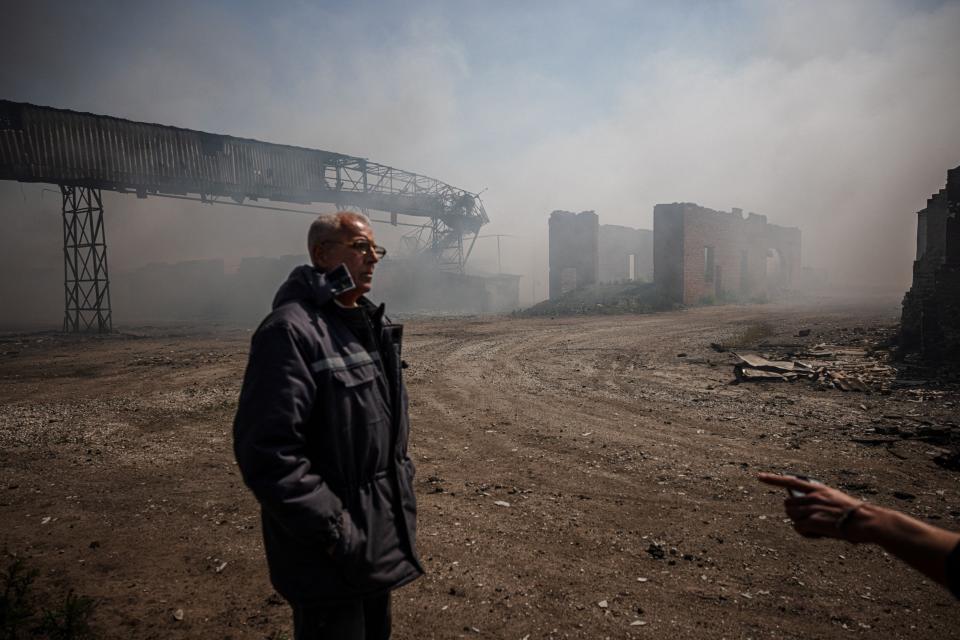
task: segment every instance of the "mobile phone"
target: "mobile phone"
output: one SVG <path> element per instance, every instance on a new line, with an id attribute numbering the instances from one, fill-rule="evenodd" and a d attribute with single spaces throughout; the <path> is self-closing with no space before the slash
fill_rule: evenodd
<path id="1" fill-rule="evenodd" d="M 355 289 L 355 284 L 345 264 L 341 263 L 336 267 L 325 274 L 326 280 L 332 294 L 336 296 L 351 290 Z"/>
<path id="2" fill-rule="evenodd" d="M 783 475 L 796 478 L 803 481 L 818 484 L 823 484 L 815 478 L 806 475 L 789 473 Z M 787 491 L 790 497 L 795 498 L 800 498 L 808 494 L 800 490 L 788 488 Z"/>

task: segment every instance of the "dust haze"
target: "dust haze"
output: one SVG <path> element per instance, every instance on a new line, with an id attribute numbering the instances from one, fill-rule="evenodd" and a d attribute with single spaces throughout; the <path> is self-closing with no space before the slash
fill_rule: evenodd
<path id="1" fill-rule="evenodd" d="M 469 272 L 520 274 L 521 304 L 546 298 L 547 218 L 551 210 L 596 210 L 602 223 L 651 228 L 654 204 L 688 200 L 717 210 L 738 207 L 767 215 L 770 222 L 802 229 L 804 265 L 824 270 L 837 285 L 898 293 L 909 287 L 917 211 L 943 185 L 947 169 L 960 164 L 959 2 L 696 2 L 679 10 L 666 3 L 609 2 L 588 8 L 572 3 L 479 4 L 417 3 L 410 9 L 365 3 L 342 8 L 291 5 L 277 8 L 184 3 L 136 4 L 37 2 L 7 10 L 0 46 L 6 64 L 0 71 L 1 98 L 346 153 L 434 177 L 469 191 L 480 191 L 490 218 L 469 260 Z M 149 318 L 122 293 L 163 262 L 205 261 L 233 282 L 213 278 L 193 303 L 222 301 L 224 286 L 235 286 L 244 259 L 305 260 L 306 215 L 105 194 L 105 215 L 116 320 Z M 62 312 L 62 245 L 58 194 L 47 186 L 1 183 L 0 294 L 4 297 L 0 325 L 58 323 Z M 402 230 L 378 224 L 375 231 L 394 256 L 400 251 Z M 266 299 L 250 303 L 249 316 L 266 309 Z"/>

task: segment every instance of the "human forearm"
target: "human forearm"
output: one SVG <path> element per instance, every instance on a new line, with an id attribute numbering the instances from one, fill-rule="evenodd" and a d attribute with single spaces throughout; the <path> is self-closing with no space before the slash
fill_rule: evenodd
<path id="1" fill-rule="evenodd" d="M 946 567 L 947 558 L 960 541 L 960 535 L 925 523 L 900 512 L 869 504 L 865 504 L 858 509 L 850 524 L 850 535 L 860 540 L 877 544 L 912 567 L 943 586 L 948 586 Z"/>
<path id="2" fill-rule="evenodd" d="M 849 542 L 876 544 L 933 580 L 949 589 L 960 599 L 960 551 L 953 553 L 960 542 L 960 535 L 925 523 L 899 512 L 861 501 L 841 491 L 816 482 L 790 476 L 762 473 L 757 477 L 761 482 L 786 489 L 792 493 L 784 502 L 785 509 L 797 532 L 808 537 L 823 537 L 843 539 Z"/>

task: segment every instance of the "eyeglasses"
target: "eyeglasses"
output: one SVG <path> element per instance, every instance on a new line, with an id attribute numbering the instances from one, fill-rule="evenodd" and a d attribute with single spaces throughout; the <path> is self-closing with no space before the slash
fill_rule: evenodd
<path id="1" fill-rule="evenodd" d="M 383 259 L 387 252 L 385 248 L 376 245 L 364 240 L 358 240 L 351 242 L 326 241 L 322 244 L 340 244 L 351 248 L 364 256 L 374 255 L 379 259 Z"/>

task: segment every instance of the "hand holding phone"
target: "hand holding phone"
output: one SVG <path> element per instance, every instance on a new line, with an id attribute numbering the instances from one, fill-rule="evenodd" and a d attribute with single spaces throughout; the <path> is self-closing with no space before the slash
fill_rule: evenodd
<path id="1" fill-rule="evenodd" d="M 810 477 L 799 475 L 761 473 L 756 477 L 763 483 L 783 488 L 788 491 L 788 497 L 783 504 L 787 515 L 793 522 L 795 530 L 803 536 L 812 538 L 821 537 L 839 538 L 852 542 L 861 542 L 865 540 L 865 533 L 859 524 L 863 521 L 861 509 L 865 507 L 865 503 L 837 489 L 832 488 Z"/>
<path id="2" fill-rule="evenodd" d="M 824 485 L 821 482 L 809 476 L 798 474 L 782 474 L 788 478 L 794 478 L 801 481 L 815 485 Z M 792 486 L 787 486 L 785 488 L 789 496 L 795 498 L 799 498 L 803 497 L 809 493 L 809 490 L 806 490 Z"/>

